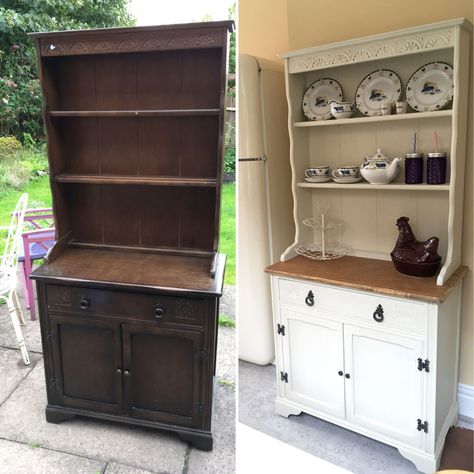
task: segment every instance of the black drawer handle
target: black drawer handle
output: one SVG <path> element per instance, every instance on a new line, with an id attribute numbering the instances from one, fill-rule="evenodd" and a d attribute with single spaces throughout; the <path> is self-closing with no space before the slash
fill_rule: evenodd
<path id="1" fill-rule="evenodd" d="M 79 305 L 82 310 L 86 310 L 90 305 L 90 299 L 87 297 L 85 296 L 80 300 L 80 304 Z"/>
<path id="2" fill-rule="evenodd" d="M 307 297 L 305 299 L 305 303 L 310 307 L 314 305 L 314 295 L 312 291 L 310 290 L 308 293 Z"/>
<path id="3" fill-rule="evenodd" d="M 383 307 L 379 304 L 373 314 L 373 318 L 375 321 L 380 323 L 381 322 L 384 320 L 384 312 Z"/>
<path id="4" fill-rule="evenodd" d="M 164 305 L 160 304 L 158 304 L 155 309 L 155 319 L 157 320 L 161 320 L 163 317 L 165 313 L 165 309 Z"/>

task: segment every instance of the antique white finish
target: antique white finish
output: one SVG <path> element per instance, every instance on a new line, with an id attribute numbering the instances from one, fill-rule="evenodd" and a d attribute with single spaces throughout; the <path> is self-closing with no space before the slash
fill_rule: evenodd
<path id="1" fill-rule="evenodd" d="M 398 235 L 395 223 L 399 216 L 408 215 L 416 236 L 422 241 L 436 234 L 440 239 L 439 252 L 444 261 L 436 283 L 442 286 L 460 265 L 464 173 L 465 159 L 470 23 L 463 18 L 284 54 L 289 111 L 290 157 L 294 201 L 295 241 L 280 257 L 283 262 L 295 256 L 298 242 L 312 242 L 311 230 L 301 222 L 313 213 L 315 202 L 329 206 L 328 219 L 345 222 L 343 239 L 351 248 L 354 256 L 388 260 Z M 460 285 L 442 303 L 395 297 L 283 276 L 272 275 L 272 286 L 278 389 L 276 412 L 284 416 L 305 412 L 394 446 L 422 472 L 432 473 L 436 471 L 449 427 L 457 422 L 457 383 L 460 316 Z M 414 71 L 432 61 L 448 62 L 454 69 L 454 99 L 449 110 L 371 117 L 356 117 L 319 121 L 306 121 L 301 108 L 301 98 L 309 85 L 322 78 L 332 78 L 341 84 L 345 101 L 352 101 L 360 81 L 375 69 L 391 69 L 401 77 L 403 90 Z M 405 185 L 403 162 L 397 177 L 390 184 L 368 184 L 311 183 L 304 180 L 304 170 L 316 166 L 328 166 L 332 169 L 363 163 L 364 156 L 381 147 L 388 156 L 402 156 L 411 151 L 413 132 L 417 132 L 417 151 L 426 154 L 434 149 L 433 134 L 435 129 L 440 137 L 440 149 L 449 153 L 446 185 Z M 379 304 L 383 311 L 383 318 L 377 322 Z"/>
<path id="2" fill-rule="evenodd" d="M 431 473 L 436 472 L 448 428 L 457 422 L 458 407 L 456 399 L 460 316 L 459 310 L 460 288 L 456 289 L 442 304 L 398 298 L 274 275 L 272 281 L 278 394 L 275 404 L 276 412 L 284 417 L 305 412 L 396 447 L 402 455 L 412 461 L 420 472 Z M 377 322 L 374 313 L 379 303 L 383 309 L 383 321 Z M 418 368 L 418 357 L 424 363 L 429 360 L 429 371 Z M 310 290 L 314 296 L 314 305 L 310 306 L 305 300 Z M 419 431 L 418 418 L 422 426 Z"/>
<path id="3" fill-rule="evenodd" d="M 465 156 L 469 51 L 469 37 L 472 26 L 465 18 L 448 21 L 282 54 L 285 61 L 287 96 L 289 107 L 290 157 L 293 175 L 294 217 L 296 227 L 294 243 L 282 254 L 283 261 L 296 255 L 294 249 L 298 242 L 311 242 L 310 230 L 301 225 L 303 219 L 312 215 L 314 202 L 326 202 L 330 208 L 330 219 L 345 222 L 343 241 L 352 247 L 352 255 L 387 260 L 397 238 L 396 219 L 403 215 L 409 216 L 415 235 L 422 241 L 436 234 L 440 239 L 439 252 L 444 261 L 436 283 L 443 285 L 460 264 Z M 301 108 L 301 101 L 307 86 L 322 78 L 329 77 L 341 83 L 345 101 L 352 101 L 360 81 L 368 74 L 377 69 L 391 69 L 401 77 L 403 91 L 410 77 L 419 67 L 433 61 L 447 62 L 454 67 L 454 99 L 451 107 L 447 110 L 375 117 L 356 117 L 334 120 L 306 121 Z M 402 156 L 411 151 L 413 132 L 417 131 L 418 143 L 417 151 L 426 154 L 434 149 L 433 130 L 438 130 L 441 150 L 448 152 L 447 184 L 443 185 L 404 185 L 404 162 L 395 180 L 386 185 L 322 183 L 309 183 L 304 180 L 304 169 L 319 165 L 328 165 L 333 169 L 350 164 L 361 165 L 364 156 L 381 147 L 388 156 Z"/>

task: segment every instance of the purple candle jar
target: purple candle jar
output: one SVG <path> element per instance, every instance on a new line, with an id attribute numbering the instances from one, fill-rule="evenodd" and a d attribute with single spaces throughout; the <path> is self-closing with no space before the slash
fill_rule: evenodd
<path id="1" fill-rule="evenodd" d="M 427 184 L 444 184 L 446 181 L 446 172 L 447 162 L 446 153 L 437 152 L 435 153 L 428 153 L 427 157 Z"/>
<path id="2" fill-rule="evenodd" d="M 405 155 L 405 184 L 419 184 L 423 182 L 423 153 L 409 153 Z"/>

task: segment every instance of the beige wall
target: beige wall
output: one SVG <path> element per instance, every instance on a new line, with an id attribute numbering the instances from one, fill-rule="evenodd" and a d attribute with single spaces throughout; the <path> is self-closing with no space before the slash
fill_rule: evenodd
<path id="1" fill-rule="evenodd" d="M 467 17 L 473 23 L 473 0 L 396 0 L 257 0 L 239 0 L 239 45 L 242 52 L 275 59 L 277 53 L 399 29 L 439 21 L 461 17 Z M 473 200 L 473 126 L 471 105 L 468 119 L 467 162 L 465 178 L 465 195 L 463 241 L 463 262 L 470 270 L 463 284 L 461 341 L 461 354 L 459 380 L 463 384 L 474 385 L 474 314 L 473 295 L 474 291 L 473 274 L 474 262 L 473 247 L 474 213 Z M 473 104 L 473 95 L 472 91 L 473 75 L 470 80 L 469 104 Z M 471 75 L 473 71 L 472 51 L 471 49 Z M 275 24 L 271 24 L 270 18 L 276 20 Z"/>
<path id="2" fill-rule="evenodd" d="M 239 26 L 238 31 L 239 53 L 243 53 L 276 61 L 281 62 L 278 58 L 279 53 L 289 50 L 288 41 L 288 21 L 286 8 L 287 4 L 287 0 L 244 0 L 238 2 L 238 20 Z"/>

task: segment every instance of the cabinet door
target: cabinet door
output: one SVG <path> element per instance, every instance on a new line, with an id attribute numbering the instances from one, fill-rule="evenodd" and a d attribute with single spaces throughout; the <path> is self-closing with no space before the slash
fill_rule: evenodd
<path id="1" fill-rule="evenodd" d="M 62 405 L 106 412 L 115 413 L 121 410 L 122 395 L 121 358 L 121 341 L 119 324 L 113 322 L 61 316 L 50 316 L 51 335 L 54 369 L 53 392 L 55 396 L 55 402 Z"/>
<path id="2" fill-rule="evenodd" d="M 124 384 L 126 403 L 129 413 L 134 417 L 186 426 L 198 426 L 200 414 L 204 409 L 199 398 L 201 382 L 201 370 L 204 358 L 200 357 L 202 338 L 201 332 L 187 330 L 167 329 L 150 326 L 124 324 L 123 330 Z"/>
<path id="3" fill-rule="evenodd" d="M 417 370 L 417 358 L 423 356 L 423 342 L 417 339 L 353 326 L 344 325 L 345 354 L 345 368 L 350 377 L 346 382 L 346 412 L 347 420 L 414 446 L 419 447 L 422 438 L 417 428 L 417 419 L 425 420 L 424 413 L 424 382 L 426 374 Z"/>
<path id="4" fill-rule="evenodd" d="M 284 361 L 279 370 L 287 373 L 287 382 L 283 383 L 285 387 L 285 394 L 287 398 L 307 407 L 316 409 L 335 416 L 344 418 L 344 407 L 343 346 L 342 323 L 332 321 L 317 316 L 304 314 L 282 309 L 282 320 L 285 327 L 285 335 L 281 337 Z"/>

